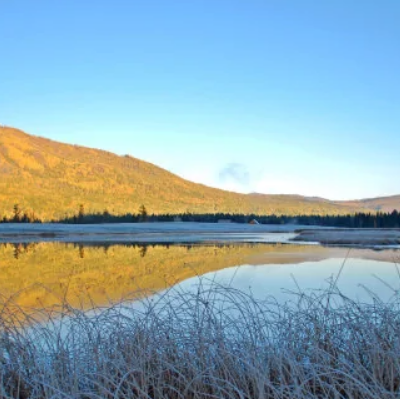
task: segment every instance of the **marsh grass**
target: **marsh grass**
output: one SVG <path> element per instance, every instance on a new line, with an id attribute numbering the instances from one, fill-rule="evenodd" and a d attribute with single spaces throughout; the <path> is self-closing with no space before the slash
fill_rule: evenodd
<path id="1" fill-rule="evenodd" d="M 343 296 L 336 288 L 335 281 L 327 291 L 297 292 L 290 302 L 282 304 L 271 298 L 264 301 L 257 300 L 247 293 L 202 281 L 195 292 L 184 292 L 173 289 L 144 301 L 141 306 L 115 305 L 107 309 L 84 312 L 64 304 L 57 312 L 53 310 L 47 323 L 31 319 L 29 324 L 20 322 L 20 317 L 13 319 L 9 313 L 14 311 L 10 304 L 3 307 L 0 319 L 0 398 L 179 398 L 183 399 L 224 398 L 296 399 L 315 398 L 383 399 L 400 397 L 400 326 L 399 297 L 395 291 L 390 302 L 384 303 L 375 298 L 369 303 L 359 303 Z M 37 320 L 44 320 L 42 313 Z"/>

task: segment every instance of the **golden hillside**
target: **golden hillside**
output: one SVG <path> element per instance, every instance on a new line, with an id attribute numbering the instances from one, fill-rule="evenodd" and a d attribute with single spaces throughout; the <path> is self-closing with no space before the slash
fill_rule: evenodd
<path id="1" fill-rule="evenodd" d="M 0 127 L 0 217 L 11 215 L 14 204 L 18 203 L 21 210 L 35 213 L 40 218 L 44 220 L 57 219 L 76 214 L 80 204 L 84 204 L 86 213 L 102 212 L 106 209 L 113 214 L 137 213 L 139 206 L 144 203 L 149 213 L 213 213 L 222 212 L 226 213 L 285 214 L 341 214 L 358 209 L 348 203 L 343 204 L 297 196 L 278 195 L 240 194 L 221 190 L 190 182 L 154 165 L 129 156 L 119 156 L 105 151 L 60 143 L 47 139 L 27 134 L 17 129 L 6 127 Z"/>

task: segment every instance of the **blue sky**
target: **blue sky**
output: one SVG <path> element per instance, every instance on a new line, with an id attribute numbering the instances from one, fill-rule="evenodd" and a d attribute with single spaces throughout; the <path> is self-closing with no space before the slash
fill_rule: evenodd
<path id="1" fill-rule="evenodd" d="M 188 179 L 217 187 L 243 192 L 292 193 L 338 199 L 358 198 L 400 194 L 400 0 L 275 1 L 195 0 L 146 1 L 124 0 L 0 0 L 0 124 L 17 127 L 29 133 L 60 141 L 104 149 L 121 154 L 128 154 L 156 164 Z"/>

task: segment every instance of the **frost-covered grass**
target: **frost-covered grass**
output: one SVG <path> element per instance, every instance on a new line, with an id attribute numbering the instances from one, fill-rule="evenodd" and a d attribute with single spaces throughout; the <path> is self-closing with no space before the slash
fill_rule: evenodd
<path id="1" fill-rule="evenodd" d="M 382 303 L 377 299 L 371 304 L 357 303 L 332 290 L 324 292 L 301 293 L 294 295 L 292 304 L 280 304 L 271 299 L 261 302 L 244 293 L 228 287 L 200 284 L 198 292 L 190 293 L 171 291 L 138 307 L 115 306 L 103 311 L 87 313 L 64 306 L 61 312 L 53 315 L 49 323 L 23 326 L 17 320 L 11 321 L 6 306 L 3 310 L 0 343 L 0 398 L 9 398 L 264 398 L 300 399 L 311 398 L 346 398 L 369 399 L 400 398 L 400 319 L 399 298 L 395 292 L 391 303 Z"/>

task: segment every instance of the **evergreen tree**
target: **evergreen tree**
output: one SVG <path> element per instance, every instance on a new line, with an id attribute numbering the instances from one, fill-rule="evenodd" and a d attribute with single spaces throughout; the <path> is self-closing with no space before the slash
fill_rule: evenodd
<path id="1" fill-rule="evenodd" d="M 139 209 L 139 220 L 140 222 L 144 222 L 147 221 L 148 215 L 148 213 L 146 207 L 142 204 Z"/>
<path id="2" fill-rule="evenodd" d="M 84 206 L 83 204 L 80 204 L 79 209 L 78 216 L 78 220 L 81 222 L 83 219 L 85 215 Z"/>
<path id="3" fill-rule="evenodd" d="M 20 222 L 20 217 L 21 211 L 19 207 L 19 204 L 14 204 L 13 211 L 14 215 L 13 218 L 13 222 Z"/>

